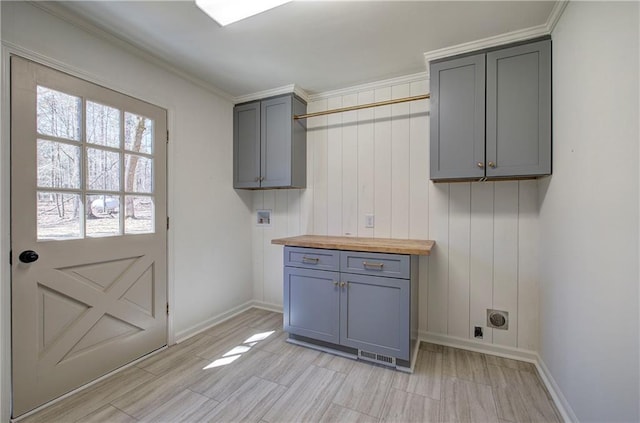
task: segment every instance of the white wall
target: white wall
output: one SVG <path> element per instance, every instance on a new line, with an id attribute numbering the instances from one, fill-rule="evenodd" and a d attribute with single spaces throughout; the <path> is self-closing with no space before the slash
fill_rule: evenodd
<path id="1" fill-rule="evenodd" d="M 537 181 L 435 184 L 429 182 L 429 101 L 414 102 L 312 118 L 308 120 L 307 157 L 307 189 L 260 191 L 254 193 L 253 208 L 273 210 L 272 227 L 253 227 L 254 295 L 257 300 L 278 306 L 282 305 L 282 247 L 269 244 L 273 238 L 303 234 L 349 235 L 353 236 L 434 239 L 437 245 L 429 258 L 420 258 L 420 331 L 472 339 L 472 325 L 486 326 L 486 308 L 495 308 L 510 311 L 509 331 L 486 329 L 484 342 L 535 351 L 538 345 Z M 307 105 L 310 112 L 428 93 L 426 74 L 400 79 L 338 93 L 328 93 Z M 375 213 L 375 229 L 364 228 L 366 213 Z"/>
<path id="2" fill-rule="evenodd" d="M 541 357 L 576 417 L 583 422 L 639 421 L 639 275 L 638 271 L 639 133 L 638 3 L 570 2 L 553 33 L 553 100 L 554 122 L 553 137 L 554 176 L 540 185 L 540 291 Z"/>
<path id="3" fill-rule="evenodd" d="M 168 109 L 171 140 L 169 147 L 169 213 L 171 220 L 169 255 L 170 278 L 173 283 L 173 324 L 177 337 L 252 299 L 251 268 L 246 258 L 251 244 L 251 230 L 249 224 L 252 197 L 246 192 L 235 192 L 232 188 L 232 103 L 174 74 L 156 66 L 123 48 L 86 32 L 25 2 L 2 2 L 2 39 L 5 48 L 23 50 L 108 87 L 130 94 Z M 5 264 L 9 220 L 7 179 L 9 164 L 8 150 L 9 138 L 3 135 L 0 152 L 2 195 L 0 199 L 2 234 L 1 253 Z M 9 336 L 6 325 L 10 298 L 6 295 L 10 283 L 7 272 L 1 274 L 2 343 L 8 344 Z M 6 387 L 9 366 L 8 351 L 5 347 L 2 351 L 2 386 Z M 7 421 L 6 389 L 4 389 L 1 420 Z"/>

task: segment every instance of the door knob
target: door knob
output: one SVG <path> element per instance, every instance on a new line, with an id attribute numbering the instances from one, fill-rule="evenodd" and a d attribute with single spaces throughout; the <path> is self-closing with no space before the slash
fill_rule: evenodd
<path id="1" fill-rule="evenodd" d="M 24 263 L 29 263 L 34 262 L 38 260 L 39 256 L 35 251 L 30 250 L 26 250 L 22 252 L 21 252 L 19 256 L 19 260 Z"/>
<path id="2" fill-rule="evenodd" d="M 477 162 L 477 167 L 482 168 L 484 168 L 484 163 L 482 162 Z"/>

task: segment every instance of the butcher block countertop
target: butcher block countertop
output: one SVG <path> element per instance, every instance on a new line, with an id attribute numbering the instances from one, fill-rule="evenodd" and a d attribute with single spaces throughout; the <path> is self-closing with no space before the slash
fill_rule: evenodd
<path id="1" fill-rule="evenodd" d="M 349 251 L 374 252 L 398 254 L 421 255 L 429 256 L 436 241 L 428 240 L 402 239 L 374 238 L 348 237 L 336 236 L 307 235 L 275 239 L 271 240 L 271 244 L 301 247 L 342 250 Z"/>

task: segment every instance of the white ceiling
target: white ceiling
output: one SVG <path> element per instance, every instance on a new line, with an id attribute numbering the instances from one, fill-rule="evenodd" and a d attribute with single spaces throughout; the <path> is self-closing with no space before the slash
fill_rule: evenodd
<path id="1" fill-rule="evenodd" d="M 555 2 L 547 1 L 296 1 L 222 28 L 196 7 L 194 1 L 71 1 L 59 3 L 64 9 L 146 51 L 174 67 L 234 97 L 238 97 L 287 85 L 295 84 L 310 94 L 426 71 L 423 53 L 547 23 Z"/>

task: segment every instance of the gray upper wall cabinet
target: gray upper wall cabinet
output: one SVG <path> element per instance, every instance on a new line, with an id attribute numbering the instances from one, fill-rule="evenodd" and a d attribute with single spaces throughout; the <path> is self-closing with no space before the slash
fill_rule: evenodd
<path id="1" fill-rule="evenodd" d="M 306 103 L 293 94 L 289 94 L 234 106 L 234 188 L 247 189 L 291 188 L 306 188 L 306 124 L 304 120 L 294 121 L 293 115 L 306 113 Z"/>
<path id="2" fill-rule="evenodd" d="M 431 114 L 430 153 L 431 179 L 435 181 L 466 179 L 491 179 L 533 177 L 551 174 L 551 39 L 539 41 L 488 51 L 453 59 L 438 61 L 431 65 Z"/>

